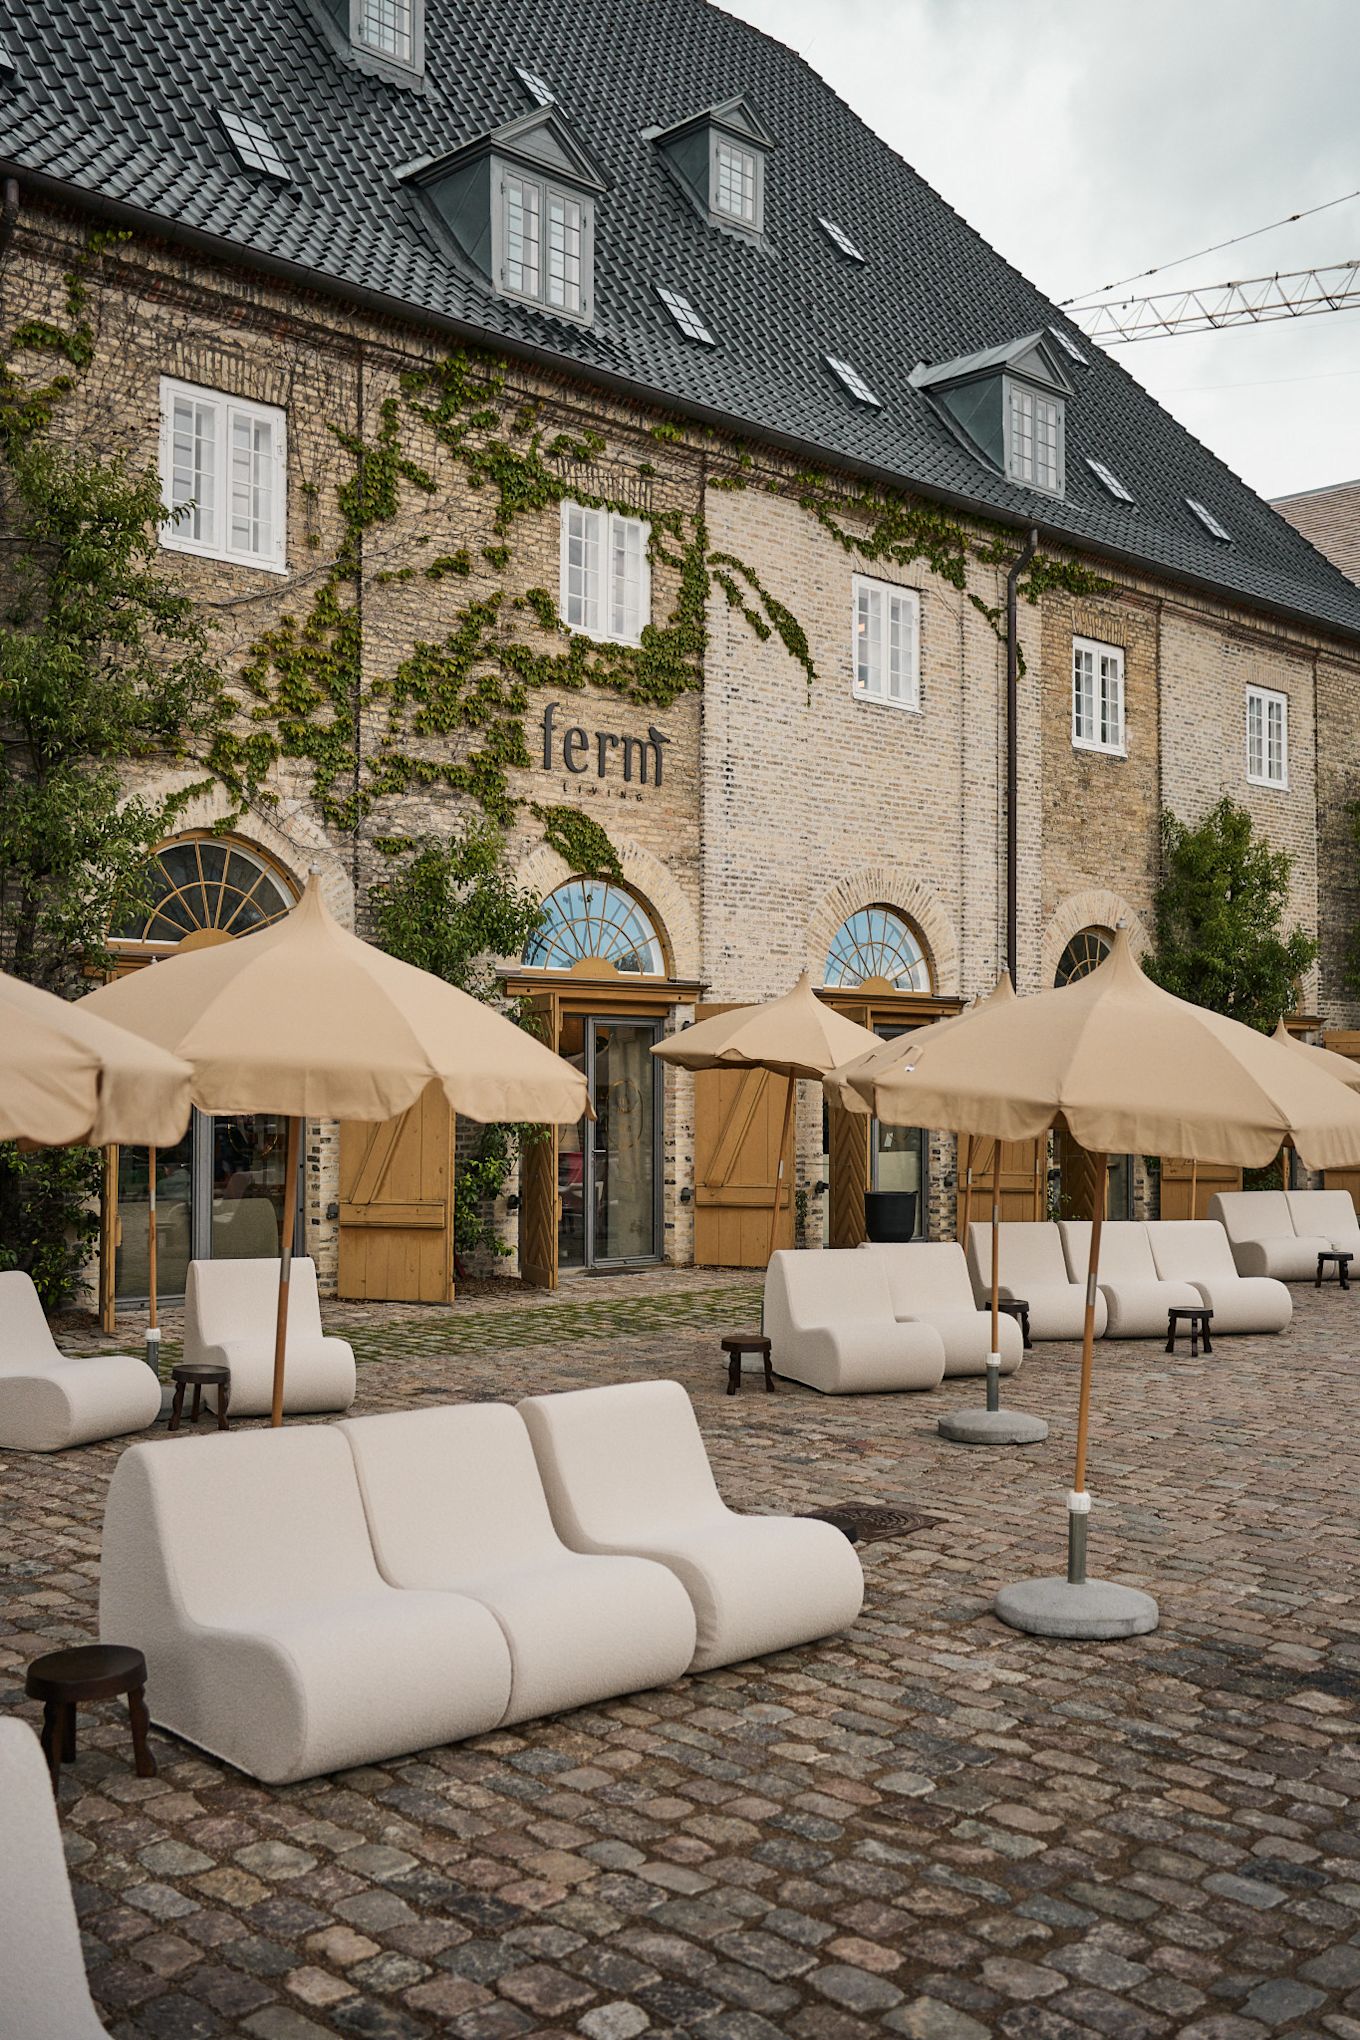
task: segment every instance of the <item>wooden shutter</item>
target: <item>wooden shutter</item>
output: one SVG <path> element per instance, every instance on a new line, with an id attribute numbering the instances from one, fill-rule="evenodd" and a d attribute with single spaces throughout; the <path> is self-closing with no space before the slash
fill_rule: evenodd
<path id="1" fill-rule="evenodd" d="M 536 1132 L 536 1137 L 525 1140 L 521 1148 L 520 1191 L 521 1200 L 519 1253 L 521 1278 L 527 1285 L 554 1291 L 558 1285 L 558 1253 L 560 1202 L 558 1187 L 558 1128 L 554 1125 Z"/>
<path id="2" fill-rule="evenodd" d="M 1240 1168 L 1201 1162 L 1197 1166 L 1184 1159 L 1163 1157 L 1161 1161 L 1159 1217 L 1163 1220 L 1207 1219 L 1209 1202 L 1216 1193 L 1240 1190 L 1242 1186 L 1242 1172 Z"/>
<path id="3" fill-rule="evenodd" d="M 695 1263 L 700 1266 L 765 1267 L 769 1251 L 771 1212 L 774 1193 L 787 1081 L 760 1070 L 723 1069 L 698 1073 L 695 1078 Z M 782 1189 L 778 1248 L 793 1245 L 792 1198 L 795 1170 L 790 1166 Z M 697 1005 L 696 1020 L 730 1009 L 724 1005 Z"/>
<path id="4" fill-rule="evenodd" d="M 828 1111 L 830 1202 L 827 1244 L 833 1248 L 856 1248 L 867 1238 L 863 1199 L 870 1182 L 870 1137 L 872 1122 L 869 1116 L 833 1106 Z"/>
<path id="5" fill-rule="evenodd" d="M 452 1113 L 440 1087 L 432 1083 L 408 1112 L 379 1124 L 343 1123 L 340 1130 L 339 1296 L 354 1299 L 448 1302 L 453 1296 L 452 1222 L 454 1185 Z"/>
<path id="6" fill-rule="evenodd" d="M 1001 1143 L 1000 1217 L 1003 1222 L 1039 1222 L 1048 1218 L 1047 1195 L 1048 1137 L 1033 1141 Z M 990 1220 L 993 1158 L 993 1142 L 978 1136 L 973 1143 L 972 1177 L 973 1185 L 971 1218 L 974 1223 Z"/>

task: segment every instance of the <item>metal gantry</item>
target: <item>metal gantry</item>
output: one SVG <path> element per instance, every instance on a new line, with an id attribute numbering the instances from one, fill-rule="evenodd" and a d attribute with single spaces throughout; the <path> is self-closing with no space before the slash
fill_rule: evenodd
<path id="1" fill-rule="evenodd" d="M 1192 333 L 1295 318 L 1360 307 L 1360 261 L 1356 261 L 1172 291 L 1148 297 L 1121 299 L 1069 307 L 1069 315 L 1089 337 L 1109 347 L 1179 333 Z"/>

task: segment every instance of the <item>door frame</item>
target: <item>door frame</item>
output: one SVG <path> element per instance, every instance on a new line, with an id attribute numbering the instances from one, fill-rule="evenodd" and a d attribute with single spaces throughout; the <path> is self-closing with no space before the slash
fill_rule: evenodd
<path id="1" fill-rule="evenodd" d="M 663 1261 L 664 1207 L 664 1068 L 658 1059 L 652 1058 L 653 1159 L 652 1172 L 652 1219 L 654 1251 L 642 1256 L 603 1258 L 596 1253 L 596 1145 L 592 1137 L 583 1144 L 583 1200 L 584 1270 L 653 1266 Z M 592 1106 L 595 1102 L 597 1044 L 593 1029 L 602 1025 L 651 1028 L 653 1043 L 664 1039 L 664 1021 L 655 1015 L 623 1014 L 598 1009 L 582 1015 L 585 1050 L 585 1074 Z"/>

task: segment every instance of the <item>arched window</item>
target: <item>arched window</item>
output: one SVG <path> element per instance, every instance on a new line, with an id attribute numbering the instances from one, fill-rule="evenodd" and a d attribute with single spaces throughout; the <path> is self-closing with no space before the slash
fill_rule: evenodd
<path id="1" fill-rule="evenodd" d="M 543 903 L 544 921 L 525 947 L 523 958 L 525 965 L 564 970 L 585 959 L 610 962 L 620 973 L 664 975 L 666 966 L 659 936 L 646 912 L 632 896 L 619 887 L 605 880 L 573 878 L 553 891 Z"/>
<path id="2" fill-rule="evenodd" d="M 873 905 L 858 910 L 843 923 L 832 940 L 825 970 L 826 985 L 854 987 L 870 979 L 884 980 L 899 991 L 931 992 L 930 966 L 922 943 L 908 921 L 892 907 Z"/>
<path id="3" fill-rule="evenodd" d="M 180 838 L 159 848 L 148 864 L 144 907 L 110 931 L 114 943 L 175 947 L 190 939 L 238 937 L 282 918 L 295 902 L 283 876 L 256 853 L 235 840 L 204 835 Z"/>
<path id="4" fill-rule="evenodd" d="M 1059 961 L 1055 974 L 1055 988 L 1061 988 L 1095 970 L 1110 953 L 1113 938 L 1108 930 L 1096 927 L 1081 930 L 1067 945 Z"/>

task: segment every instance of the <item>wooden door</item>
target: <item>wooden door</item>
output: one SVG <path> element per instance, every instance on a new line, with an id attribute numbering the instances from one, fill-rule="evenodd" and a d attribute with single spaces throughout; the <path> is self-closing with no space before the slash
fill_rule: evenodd
<path id="1" fill-rule="evenodd" d="M 703 1071 L 695 1077 L 695 1264 L 701 1266 L 766 1267 L 787 1081 L 760 1070 Z M 792 1198 L 795 1169 L 790 1165 L 781 1189 L 777 1248 L 793 1245 Z M 725 1006 L 697 1006 L 696 1020 L 729 1009 Z"/>
<path id="2" fill-rule="evenodd" d="M 521 1278 L 527 1285 L 553 1291 L 558 1285 L 558 1254 L 560 1203 L 558 1183 L 558 1128 L 554 1125 L 527 1130 L 521 1147 L 519 1260 Z"/>
<path id="3" fill-rule="evenodd" d="M 453 1294 L 453 1273 L 454 1117 L 440 1088 L 432 1083 L 408 1112 L 379 1124 L 343 1123 L 340 1130 L 339 1296 L 352 1299 L 449 1302 Z"/>
<path id="4" fill-rule="evenodd" d="M 1047 1135 L 1036 1141 L 1001 1143 L 1000 1217 L 1003 1222 L 1036 1222 L 1047 1218 L 1048 1139 Z M 979 1136 L 972 1143 L 972 1187 L 971 1216 L 973 1223 L 990 1219 L 994 1143 Z"/>
<path id="5" fill-rule="evenodd" d="M 1162 1220 L 1207 1219 L 1210 1199 L 1217 1193 L 1242 1189 L 1242 1172 L 1240 1168 L 1203 1162 L 1196 1165 L 1184 1159 L 1163 1157 L 1161 1161 L 1159 1215 Z"/>
<path id="6" fill-rule="evenodd" d="M 867 1115 L 832 1106 L 828 1112 L 830 1201 L 828 1245 L 833 1248 L 856 1248 L 867 1238 L 863 1200 L 870 1183 L 872 1119 Z"/>

